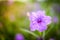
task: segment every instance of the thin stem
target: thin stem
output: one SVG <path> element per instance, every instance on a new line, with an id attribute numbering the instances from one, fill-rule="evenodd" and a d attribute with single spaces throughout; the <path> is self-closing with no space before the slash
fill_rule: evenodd
<path id="1" fill-rule="evenodd" d="M 45 40 L 45 30 L 43 33 L 43 37 L 42 35 L 43 39 L 44 40 Z"/>

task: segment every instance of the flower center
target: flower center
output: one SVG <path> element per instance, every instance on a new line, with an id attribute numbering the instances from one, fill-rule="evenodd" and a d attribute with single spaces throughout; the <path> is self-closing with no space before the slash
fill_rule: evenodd
<path id="1" fill-rule="evenodd" d="M 37 21 L 37 23 L 41 23 L 42 21 L 40 17 Z"/>

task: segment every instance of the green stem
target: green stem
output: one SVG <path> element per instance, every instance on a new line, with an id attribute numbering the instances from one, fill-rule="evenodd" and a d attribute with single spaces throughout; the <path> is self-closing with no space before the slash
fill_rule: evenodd
<path id="1" fill-rule="evenodd" d="M 43 37 L 42 35 L 43 39 L 44 40 L 45 40 L 45 30 L 43 33 Z"/>

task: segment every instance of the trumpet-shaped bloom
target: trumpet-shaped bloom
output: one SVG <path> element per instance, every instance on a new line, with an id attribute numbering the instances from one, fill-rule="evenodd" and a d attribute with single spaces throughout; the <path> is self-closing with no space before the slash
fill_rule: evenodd
<path id="1" fill-rule="evenodd" d="M 51 17 L 46 15 L 45 16 L 45 11 L 41 10 L 40 11 L 32 12 L 29 17 L 30 21 L 30 30 L 33 31 L 37 30 L 41 32 L 47 29 L 47 25 L 51 23 Z"/>

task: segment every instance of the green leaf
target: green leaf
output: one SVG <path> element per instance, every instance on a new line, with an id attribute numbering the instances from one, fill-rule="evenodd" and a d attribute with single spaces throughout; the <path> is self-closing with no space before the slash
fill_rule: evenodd
<path id="1" fill-rule="evenodd" d="M 21 28 L 19 29 L 22 31 L 28 33 L 36 37 L 38 37 L 38 35 L 28 30 Z"/>

